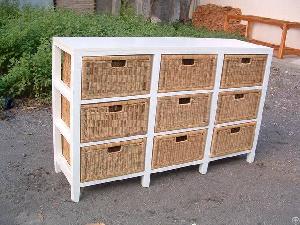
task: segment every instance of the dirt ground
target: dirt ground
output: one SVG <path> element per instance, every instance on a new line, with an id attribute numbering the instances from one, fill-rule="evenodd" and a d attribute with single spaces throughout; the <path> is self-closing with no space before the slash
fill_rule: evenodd
<path id="1" fill-rule="evenodd" d="M 7 119 L 0 121 L 0 225 L 34 225 L 38 224 L 55 225 L 85 225 L 89 223 L 103 222 L 107 225 L 212 225 L 286 225 L 298 224 L 292 221 L 292 217 L 300 217 L 300 122 L 300 68 L 295 68 L 285 65 L 274 64 L 263 118 L 263 122 L 258 144 L 256 160 L 253 164 L 248 164 L 243 156 L 218 161 L 210 164 L 207 175 L 202 175 L 197 172 L 198 168 L 194 166 L 173 171 L 151 175 L 151 188 L 143 188 L 140 184 L 140 178 L 137 178 L 84 188 L 80 203 L 74 203 L 70 201 L 70 187 L 62 173 L 56 174 L 53 167 L 51 109 L 14 109 L 7 113 Z"/>

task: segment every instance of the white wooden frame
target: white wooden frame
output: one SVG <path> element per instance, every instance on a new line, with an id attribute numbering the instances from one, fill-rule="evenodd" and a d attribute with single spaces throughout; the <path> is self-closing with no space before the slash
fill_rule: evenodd
<path id="1" fill-rule="evenodd" d="M 78 43 L 86 43 L 89 38 L 53 38 L 52 63 L 52 83 L 53 129 L 54 163 L 56 172 L 63 172 L 71 186 L 71 199 L 76 202 L 79 202 L 80 192 L 80 188 L 92 185 L 142 176 L 142 187 L 150 187 L 150 174 L 193 165 L 199 165 L 199 173 L 206 174 L 209 162 L 224 158 L 247 154 L 247 161 L 250 163 L 254 161 L 255 153 L 262 117 L 263 108 L 267 89 L 273 50 L 269 48 L 235 40 L 208 39 L 166 38 L 136 38 L 132 39 L 142 44 L 131 46 L 130 38 L 93 38 L 90 45 L 78 46 Z M 85 100 L 81 100 L 81 78 L 82 56 L 89 56 L 116 55 L 133 55 L 136 54 L 153 54 L 153 61 L 151 87 L 150 94 L 142 95 Z M 140 135 L 95 142 L 84 143 L 80 143 L 80 108 L 82 104 L 87 104 L 103 102 L 109 102 L 134 99 L 139 99 L 142 98 L 150 98 L 150 104 L 148 126 L 148 131 L 146 135 Z M 145 170 L 139 173 L 88 182 L 80 183 L 80 148 L 86 146 L 143 138 L 147 136 L 147 141 L 145 159 Z M 158 93 L 158 87 L 160 64 L 161 54 L 217 54 L 217 65 L 215 81 L 213 90 L 206 90 L 184 91 L 164 93 Z M 197 93 L 212 93 L 210 116 L 209 125 L 204 127 L 190 128 L 157 133 L 154 131 L 157 100 L 158 97 L 167 96 L 193 94 Z M 153 138 L 158 135 L 163 135 L 172 134 L 201 129 L 207 129 L 207 135 L 204 155 L 203 159 L 178 165 L 155 169 L 151 168 L 153 142 Z M 227 54 L 268 54 L 264 78 L 262 86 L 244 87 L 240 88 L 220 89 L 220 84 L 224 55 Z M 257 118 L 252 120 L 245 120 L 215 125 L 215 119 L 219 92 L 225 91 L 242 90 L 254 90 L 258 89 L 262 91 Z M 256 127 L 254 140 L 252 149 L 245 151 L 224 156 L 211 158 L 209 154 L 212 140 L 213 130 L 216 127 L 242 123 L 256 121 Z M 67 87 L 60 79 L 61 75 L 61 51 L 65 51 L 71 55 L 71 88 Z M 70 101 L 70 128 L 68 128 L 61 118 L 61 94 Z M 67 162 L 63 156 L 61 150 L 62 146 L 61 139 L 62 134 L 69 143 L 71 148 L 70 155 L 71 167 Z M 102 43 L 111 40 L 116 43 L 123 43 L 123 48 L 120 49 L 111 45 Z M 182 47 L 182 45 L 186 46 L 186 41 L 203 44 L 199 46 Z M 165 48 L 161 44 L 157 48 L 157 44 L 167 39 L 168 43 Z M 177 41 L 173 45 L 168 42 Z M 206 42 L 209 43 L 207 48 Z M 150 42 L 154 42 L 152 46 Z M 93 48 L 93 43 L 96 43 Z"/>

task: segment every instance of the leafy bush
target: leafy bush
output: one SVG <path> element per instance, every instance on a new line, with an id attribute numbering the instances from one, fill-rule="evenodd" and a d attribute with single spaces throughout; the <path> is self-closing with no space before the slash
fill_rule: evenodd
<path id="1" fill-rule="evenodd" d="M 84 14 L 79 14 L 71 11 L 47 9 L 40 9 L 28 7 L 21 9 L 12 4 L 0 4 L 0 97 L 5 97 L 10 96 L 16 98 L 27 97 L 45 99 L 50 98 L 51 88 L 51 42 L 53 36 L 98 36 L 102 37 L 107 36 L 178 36 L 203 37 L 241 38 L 240 36 L 232 34 L 231 35 L 221 32 L 213 32 L 203 29 L 196 29 L 189 25 L 184 25 L 179 23 L 169 24 L 154 24 L 130 13 L 122 11 L 121 16 L 117 17 L 106 15 Z"/>

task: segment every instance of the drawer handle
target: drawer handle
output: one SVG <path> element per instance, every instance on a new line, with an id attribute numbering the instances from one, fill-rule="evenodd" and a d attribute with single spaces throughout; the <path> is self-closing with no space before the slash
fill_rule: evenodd
<path id="1" fill-rule="evenodd" d="M 191 102 L 191 98 L 179 98 L 179 104 L 189 104 Z"/>
<path id="2" fill-rule="evenodd" d="M 185 65 L 194 65 L 194 59 L 182 59 L 182 64 Z"/>
<path id="3" fill-rule="evenodd" d="M 121 146 L 115 146 L 113 147 L 108 147 L 107 150 L 108 153 L 113 153 L 121 151 Z"/>
<path id="4" fill-rule="evenodd" d="M 113 106 L 109 106 L 109 112 L 118 112 L 122 111 L 123 107 L 122 105 L 115 105 Z"/>
<path id="5" fill-rule="evenodd" d="M 234 127 L 236 128 L 231 128 L 231 133 L 238 133 L 240 131 L 240 127 Z"/>
<path id="6" fill-rule="evenodd" d="M 251 62 L 251 58 L 242 58 L 241 61 L 242 64 L 250 64 Z"/>
<path id="7" fill-rule="evenodd" d="M 114 67 L 125 67 L 126 63 L 126 60 L 112 60 L 111 62 L 111 66 Z"/>
<path id="8" fill-rule="evenodd" d="M 240 99 L 244 98 L 244 94 L 235 94 L 235 99 Z"/>
<path id="9" fill-rule="evenodd" d="M 187 140 L 187 135 L 182 135 L 184 136 L 180 136 L 176 137 L 176 142 L 182 142 Z"/>

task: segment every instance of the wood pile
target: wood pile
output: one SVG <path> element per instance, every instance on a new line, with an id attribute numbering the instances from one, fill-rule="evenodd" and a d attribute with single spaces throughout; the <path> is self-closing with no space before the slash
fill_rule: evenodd
<path id="1" fill-rule="evenodd" d="M 192 18 L 192 22 L 194 26 L 198 28 L 200 27 L 204 27 L 210 30 L 217 31 L 223 31 L 224 22 L 225 20 L 225 16 L 228 14 L 239 15 L 243 14 L 239 8 L 233 8 L 228 6 L 222 7 L 217 5 L 211 4 L 206 4 L 208 5 L 204 5 L 198 6 L 193 14 Z M 228 31 L 230 32 L 234 32 L 239 33 L 243 36 L 246 30 L 246 26 L 242 24 L 241 25 L 239 20 L 230 20 L 229 22 L 229 26 Z"/>
<path id="2" fill-rule="evenodd" d="M 95 2 L 95 0 L 55 0 L 54 3 L 55 7 L 58 8 L 64 8 L 73 10 L 79 12 L 94 12 L 96 7 Z"/>

